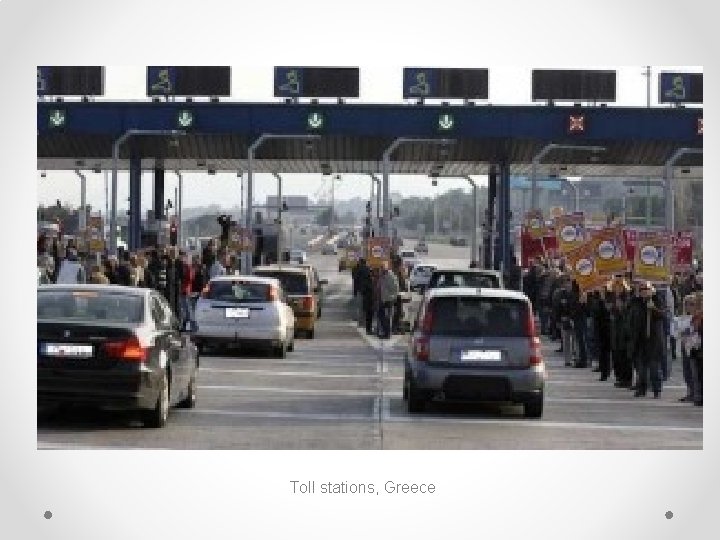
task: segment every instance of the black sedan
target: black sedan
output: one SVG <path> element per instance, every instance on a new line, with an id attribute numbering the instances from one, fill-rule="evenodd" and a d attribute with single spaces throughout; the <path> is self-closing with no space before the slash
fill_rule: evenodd
<path id="1" fill-rule="evenodd" d="M 83 404 L 106 409 L 140 411 L 145 427 L 162 427 L 166 424 L 170 407 L 174 405 L 186 408 L 194 408 L 196 401 L 196 384 L 199 361 L 197 349 L 188 336 L 181 333 L 179 324 L 166 300 L 154 290 L 119 286 L 97 285 L 43 285 L 37 287 L 37 377 L 38 410 L 56 405 Z"/>

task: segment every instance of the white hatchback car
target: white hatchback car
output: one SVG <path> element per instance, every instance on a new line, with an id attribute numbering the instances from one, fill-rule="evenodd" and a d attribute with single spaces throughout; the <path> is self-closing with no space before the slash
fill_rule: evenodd
<path id="1" fill-rule="evenodd" d="M 409 287 L 410 291 L 417 290 L 421 292 L 426 288 L 430 281 L 433 271 L 437 269 L 437 265 L 422 263 L 418 263 L 413 269 L 409 279 Z"/>
<path id="2" fill-rule="evenodd" d="M 220 345 L 259 346 L 269 349 L 276 357 L 283 358 L 287 351 L 292 351 L 294 347 L 295 317 L 292 309 L 288 304 L 285 292 L 277 279 L 253 276 L 225 275 L 211 279 L 198 300 L 195 311 L 196 327 L 194 334 L 194 340 L 200 350 L 204 351 L 208 345 Z"/>

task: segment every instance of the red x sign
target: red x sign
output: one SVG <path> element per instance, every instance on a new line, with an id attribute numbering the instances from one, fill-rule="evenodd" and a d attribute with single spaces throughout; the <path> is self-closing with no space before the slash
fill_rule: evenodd
<path id="1" fill-rule="evenodd" d="M 584 133 L 585 129 L 585 114 L 580 114 L 578 115 L 570 115 L 568 123 L 568 133 Z"/>
<path id="2" fill-rule="evenodd" d="M 703 118 L 698 118 L 697 123 L 697 134 L 699 135 L 703 135 Z"/>

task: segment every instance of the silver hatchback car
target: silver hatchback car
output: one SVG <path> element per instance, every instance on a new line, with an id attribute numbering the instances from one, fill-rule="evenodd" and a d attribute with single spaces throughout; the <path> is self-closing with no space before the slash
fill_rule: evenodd
<path id="1" fill-rule="evenodd" d="M 227 344 L 244 346 L 249 345 L 257 345 L 268 348 L 278 357 L 285 357 L 287 351 L 292 351 L 294 346 L 295 316 L 278 279 L 253 276 L 227 275 L 214 278 L 207 285 L 196 305 L 195 316 L 197 324 L 193 339 L 200 349 L 204 350 L 207 345 Z"/>
<path id="2" fill-rule="evenodd" d="M 457 288 L 430 289 L 422 301 L 405 358 L 403 397 L 407 402 L 408 412 L 422 412 L 427 402 L 433 399 L 452 401 L 506 402 L 523 404 L 525 417 L 538 418 L 542 416 L 546 373 L 530 302 L 524 294 L 513 291 L 491 288 Z"/>

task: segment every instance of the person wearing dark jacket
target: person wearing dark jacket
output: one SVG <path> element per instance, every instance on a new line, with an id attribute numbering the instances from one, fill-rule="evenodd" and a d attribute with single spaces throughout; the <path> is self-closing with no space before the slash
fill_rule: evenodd
<path id="1" fill-rule="evenodd" d="M 586 343 L 587 323 L 587 297 L 585 293 L 581 293 L 577 282 L 573 279 L 570 308 L 570 312 L 574 329 L 574 335 L 576 342 L 578 356 L 575 363 L 574 367 L 579 368 L 584 368 L 588 367 L 588 363 Z"/>
<path id="2" fill-rule="evenodd" d="M 606 381 L 610 375 L 611 367 L 611 356 L 613 336 L 612 328 L 611 313 L 610 309 L 612 305 L 611 302 L 610 294 L 602 292 L 600 298 L 596 298 L 595 313 L 595 323 L 596 339 L 598 350 L 598 357 L 600 377 L 600 381 Z"/>
<path id="3" fill-rule="evenodd" d="M 118 284 L 125 286 L 132 286 L 132 277 L 131 273 L 129 252 L 123 251 L 121 263 L 117 266 L 117 278 Z"/>
<path id="4" fill-rule="evenodd" d="M 640 296 L 639 289 L 639 285 L 635 284 L 630 297 L 626 303 L 624 318 L 626 331 L 625 335 L 627 344 L 626 349 L 626 353 L 628 357 L 628 361 L 632 368 L 634 375 L 634 383 L 630 387 L 631 390 L 637 390 L 638 386 L 640 363 L 639 357 L 641 351 L 638 333 L 642 324 L 641 320 L 644 302 Z"/>
<path id="5" fill-rule="evenodd" d="M 518 265 L 516 256 L 512 256 L 510 264 L 507 269 L 504 276 L 504 284 L 506 289 L 520 291 L 521 289 L 521 267 Z"/>
<path id="6" fill-rule="evenodd" d="M 372 334 L 373 304 L 373 282 L 370 268 L 368 267 L 364 258 L 361 258 L 358 263 L 356 274 L 356 278 L 358 285 L 358 291 L 361 297 L 361 312 L 360 321 L 364 321 L 367 334 Z"/>
<path id="7" fill-rule="evenodd" d="M 662 379 L 660 375 L 660 359 L 663 352 L 664 340 L 663 313 L 661 309 L 653 286 L 649 282 L 641 285 L 640 289 L 641 301 L 641 315 L 637 329 L 637 341 L 639 365 L 638 375 L 638 387 L 635 393 L 635 397 L 642 397 L 646 395 L 649 380 L 655 398 L 659 398 L 662 387 Z"/>
<path id="8" fill-rule="evenodd" d="M 632 386 L 633 370 L 632 362 L 628 356 L 627 349 L 628 336 L 629 332 L 627 325 L 626 312 L 626 298 L 624 293 L 615 294 L 614 302 L 610 312 L 611 318 L 612 348 L 612 354 L 613 368 L 616 380 L 615 386 L 619 388 L 628 388 Z"/>

